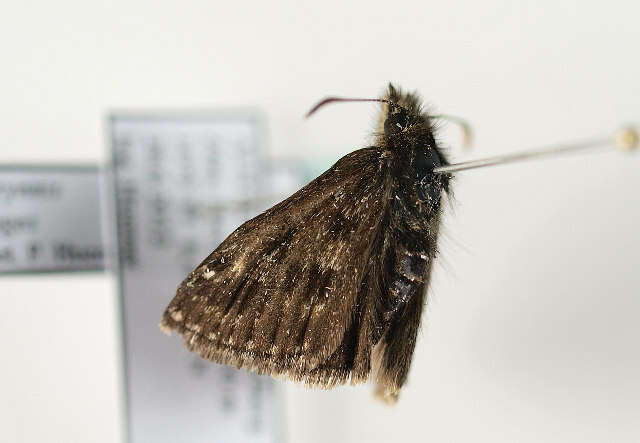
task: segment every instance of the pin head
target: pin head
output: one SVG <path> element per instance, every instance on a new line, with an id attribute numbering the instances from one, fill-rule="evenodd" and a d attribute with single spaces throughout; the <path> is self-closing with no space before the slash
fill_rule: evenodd
<path id="1" fill-rule="evenodd" d="M 621 150 L 629 152 L 637 149 L 640 142 L 640 137 L 636 128 L 629 126 L 620 129 L 614 133 L 613 138 L 613 142 L 616 147 Z"/>

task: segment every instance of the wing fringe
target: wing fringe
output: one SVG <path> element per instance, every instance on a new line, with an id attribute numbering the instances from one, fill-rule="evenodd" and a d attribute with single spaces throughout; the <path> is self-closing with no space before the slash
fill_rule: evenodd
<path id="1" fill-rule="evenodd" d="M 304 384 L 309 387 L 328 389 L 349 383 L 355 385 L 367 381 L 369 374 L 358 374 L 353 372 L 351 368 L 331 368 L 323 366 L 314 368 L 310 368 L 303 355 L 299 356 L 275 356 L 271 354 L 248 351 L 240 351 L 227 344 L 216 343 L 201 333 L 183 324 L 165 316 L 160 325 L 161 330 L 169 335 L 174 331 L 181 335 L 188 350 L 197 353 L 200 357 L 218 364 L 229 365 L 262 375 L 269 375 L 277 378 L 284 377 L 292 381 Z"/>

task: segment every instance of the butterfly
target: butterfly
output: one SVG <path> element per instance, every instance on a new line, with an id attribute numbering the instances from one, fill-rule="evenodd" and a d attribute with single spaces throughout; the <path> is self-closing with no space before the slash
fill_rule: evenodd
<path id="1" fill-rule="evenodd" d="M 434 137 L 434 117 L 425 112 L 417 96 L 390 85 L 381 99 L 350 99 L 328 98 L 311 110 L 335 101 L 378 101 L 383 106 L 376 141 L 372 146 L 357 150 L 343 157 L 324 173 L 288 198 L 240 226 L 187 276 L 163 314 L 161 327 L 165 332 L 178 331 L 188 349 L 211 361 L 325 388 L 347 383 L 358 384 L 374 378 L 378 397 L 394 403 L 407 379 L 414 351 L 434 261 L 437 255 L 443 200 L 450 192 L 451 172 L 510 161 L 504 158 L 451 165 Z M 528 154 L 538 156 L 556 153 L 553 149 Z M 629 135 L 637 145 L 637 133 L 632 131 Z"/>

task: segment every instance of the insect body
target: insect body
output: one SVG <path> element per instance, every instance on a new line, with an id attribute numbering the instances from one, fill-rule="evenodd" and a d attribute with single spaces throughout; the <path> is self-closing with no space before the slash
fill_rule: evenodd
<path id="1" fill-rule="evenodd" d="M 375 145 L 349 153 L 320 176 L 292 196 L 239 227 L 181 283 L 173 300 L 164 313 L 161 326 L 167 331 L 176 330 L 182 335 L 188 348 L 213 361 L 272 375 L 283 375 L 291 379 L 322 387 L 364 382 L 375 372 L 379 395 L 393 401 L 406 379 L 411 361 L 437 243 L 442 194 L 448 190 L 448 174 L 434 174 L 433 168 L 448 164 L 435 142 L 429 116 L 422 112 L 417 97 L 389 86 L 384 102 L 382 130 Z"/>

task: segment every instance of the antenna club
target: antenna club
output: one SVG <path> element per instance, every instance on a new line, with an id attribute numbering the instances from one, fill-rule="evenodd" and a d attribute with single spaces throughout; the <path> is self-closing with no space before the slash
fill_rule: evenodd
<path id="1" fill-rule="evenodd" d="M 615 132 L 613 136 L 613 142 L 617 148 L 621 150 L 621 151 L 630 152 L 638 148 L 640 141 L 640 136 L 637 129 L 633 127 L 624 127 Z"/>
<path id="2" fill-rule="evenodd" d="M 468 150 L 470 149 L 473 143 L 473 133 L 471 125 L 464 119 L 459 117 L 447 114 L 437 114 L 432 116 L 431 114 L 430 119 L 442 119 L 450 121 L 458 125 L 462 132 L 462 145 L 463 149 Z"/>
<path id="3" fill-rule="evenodd" d="M 467 150 L 471 149 L 471 148 L 473 144 L 473 134 L 471 126 L 465 121 L 460 123 L 463 134 L 463 138 L 462 143 L 463 148 Z"/>

